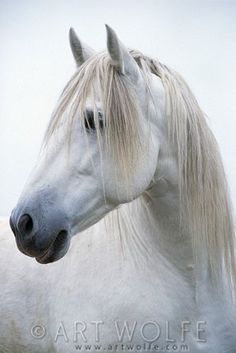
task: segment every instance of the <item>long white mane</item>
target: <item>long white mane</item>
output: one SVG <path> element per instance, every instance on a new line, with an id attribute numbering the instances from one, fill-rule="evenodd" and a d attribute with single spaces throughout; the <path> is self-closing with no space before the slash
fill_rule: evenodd
<path id="1" fill-rule="evenodd" d="M 204 265 L 208 266 L 211 280 L 215 283 L 220 283 L 225 275 L 229 284 L 235 285 L 236 279 L 236 272 L 234 248 L 234 229 L 230 199 L 228 195 L 227 184 L 221 159 L 215 139 L 207 124 L 205 117 L 196 100 L 183 78 L 178 74 L 158 61 L 145 56 L 140 52 L 131 50 L 130 52 L 138 64 L 145 80 L 147 92 L 152 90 L 149 83 L 150 73 L 157 75 L 162 81 L 166 94 L 166 116 L 168 127 L 170 143 L 174 146 L 178 163 L 179 175 L 178 179 L 179 185 L 180 219 L 188 219 L 188 231 L 192 237 L 193 251 L 197 267 Z M 136 154 L 140 152 L 141 146 L 138 121 L 139 108 L 134 88 L 125 76 L 120 75 L 112 65 L 109 56 L 103 52 L 91 57 L 80 67 L 64 89 L 57 108 L 52 117 L 45 138 L 45 145 L 54 132 L 59 123 L 66 119 L 65 123 L 69 131 L 75 121 L 79 121 L 84 125 L 84 112 L 87 95 L 93 96 L 94 104 L 95 123 L 99 126 L 99 117 L 95 106 L 96 96 L 98 94 L 102 102 L 103 111 L 106 118 L 105 135 L 106 147 L 116 160 L 119 167 L 127 178 L 132 170 Z M 98 140 L 102 141 L 99 128 L 97 130 Z"/>

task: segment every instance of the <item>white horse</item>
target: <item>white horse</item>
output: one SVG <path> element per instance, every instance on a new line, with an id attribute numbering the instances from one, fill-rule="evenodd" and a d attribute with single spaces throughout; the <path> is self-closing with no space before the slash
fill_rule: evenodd
<path id="1" fill-rule="evenodd" d="M 113 352 L 182 351 L 212 353 L 236 353 L 236 321 L 234 301 L 235 278 L 234 231 L 230 203 L 222 164 L 215 140 L 191 91 L 179 75 L 158 61 L 145 56 L 140 52 L 126 49 L 112 29 L 107 26 L 107 51 L 97 54 L 78 39 L 74 31 L 70 30 L 70 44 L 77 63 L 77 70 L 65 88 L 49 124 L 39 160 L 11 216 L 10 222 L 19 250 L 35 260 L 21 254 L 14 245 L 14 239 L 6 222 L 2 223 L 1 250 L 0 353 L 56 353 L 109 351 Z"/>

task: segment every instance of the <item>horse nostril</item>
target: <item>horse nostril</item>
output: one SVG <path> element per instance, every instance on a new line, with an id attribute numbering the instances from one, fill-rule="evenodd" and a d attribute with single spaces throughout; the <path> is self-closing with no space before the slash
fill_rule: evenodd
<path id="1" fill-rule="evenodd" d="M 32 217 L 28 214 L 25 214 L 21 216 L 18 223 L 18 228 L 19 232 L 23 235 L 27 235 L 30 234 L 33 229 L 33 221 Z"/>
<path id="2" fill-rule="evenodd" d="M 16 231 L 15 224 L 13 220 L 13 218 L 11 215 L 10 220 L 10 226 L 14 234 L 15 235 L 16 235 Z"/>

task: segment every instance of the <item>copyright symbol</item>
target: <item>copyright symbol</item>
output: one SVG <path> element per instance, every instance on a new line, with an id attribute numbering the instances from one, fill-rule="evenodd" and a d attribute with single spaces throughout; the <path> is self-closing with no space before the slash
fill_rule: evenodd
<path id="1" fill-rule="evenodd" d="M 31 329 L 31 333 L 32 337 L 39 339 L 40 339 L 44 338 L 46 334 L 46 330 L 44 326 L 42 325 L 34 325 Z"/>

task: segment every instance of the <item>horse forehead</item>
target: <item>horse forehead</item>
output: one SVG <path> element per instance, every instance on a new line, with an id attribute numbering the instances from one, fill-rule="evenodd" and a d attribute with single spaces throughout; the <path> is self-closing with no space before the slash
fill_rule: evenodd
<path id="1" fill-rule="evenodd" d="M 97 92 L 96 92 L 92 95 L 94 96 L 88 95 L 88 97 L 86 99 L 85 104 L 85 108 L 89 110 L 94 110 L 94 108 L 100 110 L 102 109 L 102 103 L 101 98 Z"/>

